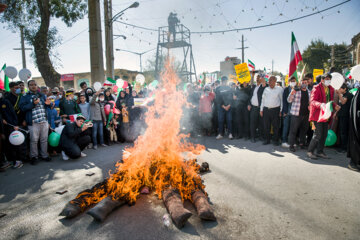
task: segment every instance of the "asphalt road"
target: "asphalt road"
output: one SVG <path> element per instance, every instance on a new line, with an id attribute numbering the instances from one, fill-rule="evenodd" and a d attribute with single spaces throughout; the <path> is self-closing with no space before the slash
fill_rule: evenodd
<path id="1" fill-rule="evenodd" d="M 102 223 L 97 223 L 87 213 L 70 220 L 63 219 L 58 215 L 66 203 L 75 197 L 77 193 L 94 185 L 108 175 L 108 170 L 113 169 L 116 161 L 121 158 L 121 152 L 125 145 L 118 145 L 86 151 L 88 157 L 65 162 L 55 157 L 52 162 L 41 162 L 37 166 L 25 165 L 18 170 L 9 169 L 4 173 L 0 173 L 0 213 L 6 213 L 5 217 L 0 218 L 0 239 L 181 239 L 355 239 L 360 239 L 360 173 L 351 171 L 346 168 L 348 161 L 344 154 L 336 154 L 333 149 L 325 149 L 331 160 L 310 160 L 305 157 L 306 151 L 300 150 L 293 154 L 280 147 L 264 146 L 259 143 L 252 144 L 241 140 L 217 140 L 213 137 L 203 137 L 193 141 L 206 145 L 206 151 L 198 158 L 209 163 L 211 172 L 204 175 L 205 185 L 217 217 L 217 222 L 203 222 L 197 217 L 196 213 L 189 203 L 184 203 L 194 214 L 182 230 L 172 226 L 166 227 L 163 223 L 162 216 L 167 213 L 162 202 L 153 195 L 142 195 L 134 206 L 124 206 L 115 211 Z M 61 196 L 56 191 L 69 191 Z M 92 177 L 86 176 L 87 173 L 95 173 Z"/>

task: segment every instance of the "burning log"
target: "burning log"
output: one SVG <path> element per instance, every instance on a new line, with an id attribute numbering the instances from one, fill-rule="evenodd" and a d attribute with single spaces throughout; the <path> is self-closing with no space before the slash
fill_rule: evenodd
<path id="1" fill-rule="evenodd" d="M 103 222 L 108 215 L 114 210 L 119 207 L 125 204 L 127 202 L 123 201 L 113 200 L 111 196 L 109 196 L 105 198 L 99 203 L 94 207 L 87 212 L 87 214 L 88 214 L 94 218 L 96 220 L 100 222 Z"/>
<path id="2" fill-rule="evenodd" d="M 79 193 L 76 198 L 72 200 L 68 203 L 66 205 L 62 211 L 59 215 L 64 217 L 67 218 L 71 218 L 75 217 L 86 210 L 89 207 L 96 202 L 93 202 L 89 203 L 89 199 L 97 199 L 97 203 L 103 199 L 107 191 L 106 189 L 107 187 L 107 180 L 105 180 L 95 185 L 90 189 L 87 189 Z"/>
<path id="3" fill-rule="evenodd" d="M 206 162 L 203 162 L 199 167 L 199 172 L 202 173 L 209 172 L 210 171 L 209 166 L 210 165 Z"/>
<path id="4" fill-rule="evenodd" d="M 172 220 L 176 227 L 181 228 L 185 225 L 186 221 L 192 216 L 192 213 L 188 210 L 183 207 L 183 203 L 182 203 L 180 195 L 173 190 L 163 190 L 163 200 L 166 207 L 170 215 Z"/>
<path id="5" fill-rule="evenodd" d="M 62 211 L 59 215 L 61 216 L 65 216 L 65 218 L 73 218 L 80 214 L 82 211 L 82 210 L 79 206 L 74 204 L 70 202 L 68 203 L 67 203 Z"/>
<path id="6" fill-rule="evenodd" d="M 192 195 L 192 201 L 195 206 L 199 217 L 204 220 L 215 221 L 216 221 L 216 218 L 210 205 L 207 198 L 204 193 L 200 190 L 196 190 Z"/>

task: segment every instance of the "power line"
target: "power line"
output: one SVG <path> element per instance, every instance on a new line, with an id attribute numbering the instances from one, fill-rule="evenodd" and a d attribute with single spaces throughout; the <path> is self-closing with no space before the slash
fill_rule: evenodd
<path id="1" fill-rule="evenodd" d="M 212 34 L 239 31 L 250 30 L 262 28 L 270 27 L 291 22 L 303 19 L 312 16 L 316 15 L 334 8 L 344 4 L 351 1 L 352 0 L 347 0 L 345 1 L 340 3 L 316 12 L 298 17 L 278 22 L 267 24 L 250 27 L 238 28 L 220 30 L 212 31 L 198 31 L 190 32 L 193 34 Z M 136 28 L 139 28 L 144 30 L 153 31 L 158 31 L 157 29 L 145 27 L 140 26 L 123 22 L 121 21 L 116 21 L 122 24 Z"/>

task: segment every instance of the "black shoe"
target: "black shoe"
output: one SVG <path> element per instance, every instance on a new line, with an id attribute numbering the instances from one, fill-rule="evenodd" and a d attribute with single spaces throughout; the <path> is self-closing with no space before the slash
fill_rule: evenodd
<path id="1" fill-rule="evenodd" d="M 311 152 L 307 152 L 307 156 L 311 159 L 317 159 L 317 156 L 315 155 Z"/>
<path id="2" fill-rule="evenodd" d="M 265 141 L 264 140 L 263 145 L 267 145 L 270 144 L 270 141 Z"/>
<path id="3" fill-rule="evenodd" d="M 316 156 L 324 159 L 330 159 L 330 157 L 328 157 L 325 153 L 321 152 L 323 153 L 317 153 Z"/>
<path id="4" fill-rule="evenodd" d="M 251 138 L 251 142 L 254 143 L 256 143 L 256 140 L 253 138 Z"/>
<path id="5" fill-rule="evenodd" d="M 291 152 L 296 152 L 296 150 L 294 146 L 290 146 L 289 149 Z"/>
<path id="6" fill-rule="evenodd" d="M 31 157 L 30 164 L 32 165 L 36 165 L 38 162 L 38 158 L 34 157 L 32 159 Z"/>
<path id="7" fill-rule="evenodd" d="M 49 156 L 45 158 L 42 158 L 43 161 L 50 162 L 52 160 Z"/>

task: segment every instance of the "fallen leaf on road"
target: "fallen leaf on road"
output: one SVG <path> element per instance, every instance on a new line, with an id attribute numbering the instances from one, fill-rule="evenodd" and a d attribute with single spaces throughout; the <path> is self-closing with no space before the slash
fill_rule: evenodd
<path id="1" fill-rule="evenodd" d="M 66 189 L 65 191 L 59 192 L 59 191 L 55 193 L 61 195 L 62 195 L 66 193 L 67 192 L 68 192 Z"/>

